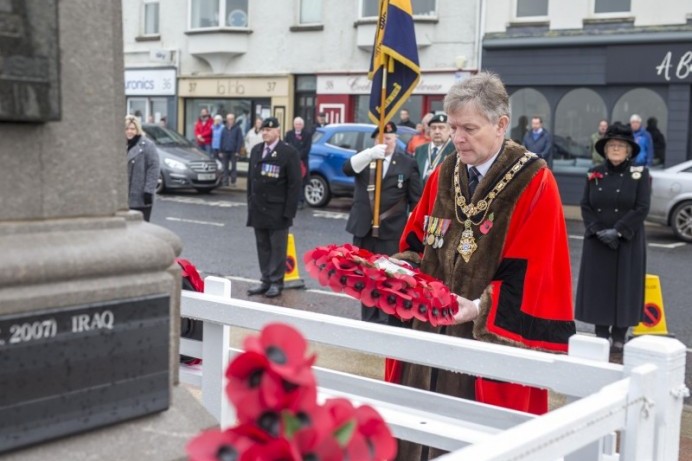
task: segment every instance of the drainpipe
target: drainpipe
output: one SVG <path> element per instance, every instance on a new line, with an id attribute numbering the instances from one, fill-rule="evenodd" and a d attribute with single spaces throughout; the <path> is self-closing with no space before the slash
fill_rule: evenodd
<path id="1" fill-rule="evenodd" d="M 476 46 L 476 58 L 477 70 L 480 71 L 482 67 L 482 51 L 483 47 L 482 43 L 484 34 L 485 24 L 486 8 L 486 4 L 485 0 L 478 0 L 478 19 L 476 31 L 477 31 Z"/>

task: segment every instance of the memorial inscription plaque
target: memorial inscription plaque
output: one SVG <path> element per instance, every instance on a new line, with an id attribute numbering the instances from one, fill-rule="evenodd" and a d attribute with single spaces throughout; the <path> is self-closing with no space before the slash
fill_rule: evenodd
<path id="1" fill-rule="evenodd" d="M 0 315 L 0 453 L 54 438 L 81 432 L 132 418 L 166 410 L 170 399 L 169 364 L 170 298 L 166 294 L 149 297 L 21 314 Z"/>
<path id="2" fill-rule="evenodd" d="M 60 120 L 58 20 L 57 0 L 0 0 L 0 121 L 29 122 L 40 122 Z"/>

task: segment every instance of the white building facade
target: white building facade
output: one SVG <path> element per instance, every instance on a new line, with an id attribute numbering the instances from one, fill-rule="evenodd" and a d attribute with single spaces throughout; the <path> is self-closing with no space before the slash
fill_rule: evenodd
<path id="1" fill-rule="evenodd" d="M 545 127 L 554 135 L 553 168 L 565 203 L 577 203 L 583 190 L 584 174 L 591 166 L 591 136 L 596 130 L 600 120 L 627 122 L 632 114 L 640 114 L 646 127 L 648 119 L 655 118 L 666 140 L 665 147 L 655 152 L 654 165 L 673 165 L 692 157 L 692 140 L 689 129 L 692 124 L 692 2 L 675 0 L 518 0 L 493 0 L 486 2 L 482 59 L 482 68 L 499 73 L 509 90 L 512 113 L 512 138 L 521 139 L 532 116 L 541 116 Z"/>
<path id="2" fill-rule="evenodd" d="M 375 30 L 378 0 L 123 0 L 125 70 L 140 80 L 162 81 L 173 70 L 177 76 L 173 95 L 160 95 L 158 90 L 141 89 L 150 84 L 131 82 L 127 91 L 129 111 L 137 110 L 154 119 L 166 116 L 170 124 L 189 137 L 194 123 L 202 106 L 208 108 L 212 114 L 233 112 L 250 126 L 255 117 L 277 116 L 285 128 L 294 115 L 301 115 L 310 124 L 317 112 L 325 112 L 330 122 L 366 122 L 370 83 L 367 76 Z M 480 54 L 480 33 L 482 22 L 480 0 L 412 0 L 422 79 L 407 106 L 413 120 L 418 120 L 428 111 L 441 109 L 442 99 L 451 85 L 477 68 Z M 177 102 L 171 109 L 169 97 Z M 133 94 L 133 87 L 137 87 L 140 94 Z"/>

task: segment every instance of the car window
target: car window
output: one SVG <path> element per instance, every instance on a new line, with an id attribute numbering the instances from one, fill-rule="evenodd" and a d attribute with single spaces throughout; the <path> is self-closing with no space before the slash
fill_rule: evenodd
<path id="1" fill-rule="evenodd" d="M 175 146 L 189 147 L 193 145 L 186 139 L 175 131 L 160 126 L 152 125 L 144 125 L 143 130 L 148 138 L 158 145 Z"/>
<path id="2" fill-rule="evenodd" d="M 324 133 L 320 131 L 315 131 L 313 134 L 312 139 L 312 143 L 316 143 L 319 140 L 324 136 Z"/>
<path id="3" fill-rule="evenodd" d="M 689 173 L 692 173 L 692 166 L 686 169 L 680 171 L 682 172 Z"/>
<path id="4" fill-rule="evenodd" d="M 354 131 L 335 131 L 327 142 L 328 144 L 345 149 L 358 150 L 358 137 L 359 133 Z"/>

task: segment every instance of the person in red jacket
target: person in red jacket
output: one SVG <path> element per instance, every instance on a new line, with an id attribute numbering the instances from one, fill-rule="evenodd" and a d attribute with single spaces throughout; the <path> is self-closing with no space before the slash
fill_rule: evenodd
<path id="1" fill-rule="evenodd" d="M 416 330 L 552 352 L 567 352 L 568 338 L 575 333 L 569 255 L 563 210 L 556 182 L 545 161 L 505 137 L 509 122 L 509 98 L 501 80 L 494 74 L 482 72 L 452 86 L 444 104 L 456 153 L 448 156 L 427 180 L 422 196 L 407 223 L 400 241 L 400 252 L 393 257 L 420 265 L 421 271 L 443 281 L 457 297 L 460 311 L 455 316 L 456 325 L 435 327 L 427 323 L 414 320 L 411 327 Z M 527 412 L 539 414 L 547 411 L 547 391 L 517 384 L 501 382 L 416 364 L 388 361 L 387 379 L 410 386 Z M 399 461 L 432 459 L 441 455 L 440 451 L 400 440 Z"/>
<path id="2" fill-rule="evenodd" d="M 202 108 L 200 112 L 200 116 L 194 127 L 194 131 L 195 139 L 199 147 L 206 152 L 211 155 L 212 132 L 213 120 L 210 116 L 208 109 Z"/>

